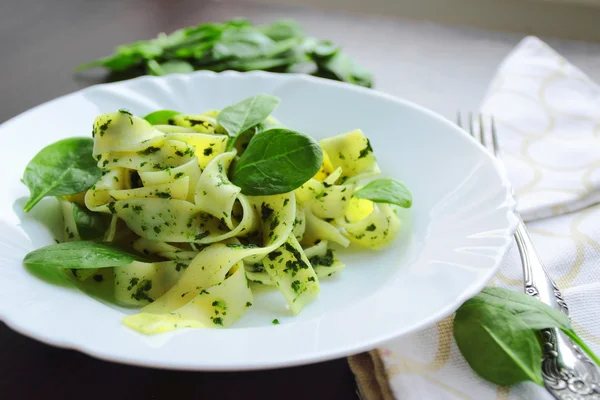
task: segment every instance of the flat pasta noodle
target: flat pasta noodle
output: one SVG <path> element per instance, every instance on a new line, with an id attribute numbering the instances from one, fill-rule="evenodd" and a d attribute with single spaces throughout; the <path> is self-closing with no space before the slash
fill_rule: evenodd
<path id="1" fill-rule="evenodd" d="M 155 254 L 161 257 L 172 260 L 186 263 L 186 265 L 197 256 L 198 252 L 196 251 L 173 251 L 175 252 L 168 251 L 160 252 Z"/>
<path id="2" fill-rule="evenodd" d="M 354 184 L 345 184 L 341 185 L 329 184 L 327 179 L 322 182 L 312 179 L 296 190 L 297 195 L 303 202 L 308 204 L 313 214 L 322 219 L 334 219 L 344 215 L 349 204 L 354 188 Z M 341 169 L 338 170 L 341 174 Z"/>
<path id="3" fill-rule="evenodd" d="M 132 189 L 108 190 L 108 194 L 115 200 L 126 200 L 136 198 L 152 198 L 150 197 L 173 199 L 186 200 L 189 189 L 189 182 L 190 180 L 188 176 L 184 176 L 180 179 L 152 186 L 148 186 Z"/>
<path id="4" fill-rule="evenodd" d="M 117 234 L 118 217 L 114 215 L 111 218 L 110 225 L 109 223 L 109 228 L 106 232 L 104 239 L 104 241 L 108 242 L 112 242 L 114 241 Z"/>
<path id="5" fill-rule="evenodd" d="M 249 281 L 256 284 L 266 285 L 270 286 L 274 285 L 266 271 L 262 270 L 264 271 L 259 272 L 246 268 L 246 276 Z M 262 268 L 262 263 L 261 266 Z"/>
<path id="6" fill-rule="evenodd" d="M 209 231 L 202 229 L 203 221 L 194 204 L 183 200 L 156 198 L 135 198 L 135 199 L 116 201 L 113 206 L 116 215 L 124 221 L 131 230 L 141 237 L 151 240 L 167 242 L 187 242 L 196 241 L 209 235 Z"/>
<path id="7" fill-rule="evenodd" d="M 168 292 L 158 300 L 144 308 L 144 312 L 161 313 L 167 313 L 184 305 L 189 299 L 188 297 L 208 286 L 212 286 L 224 279 L 225 274 L 238 262 L 249 257 L 259 255 L 266 255 L 284 243 L 291 233 L 295 211 L 295 199 L 293 193 L 287 195 L 255 197 L 252 200 L 254 206 L 258 205 L 263 210 L 269 209 L 268 216 L 262 213 L 261 218 L 263 225 L 267 225 L 267 229 L 264 233 L 263 247 L 218 243 L 213 244 L 205 248 L 194 258 L 177 284 Z"/>
<path id="8" fill-rule="evenodd" d="M 63 241 L 67 242 L 70 241 L 77 241 L 81 239 L 74 216 L 73 203 L 70 202 L 60 197 L 59 196 L 58 200 L 60 208 L 62 213 L 64 226 L 64 232 Z"/>
<path id="9" fill-rule="evenodd" d="M 144 307 L 141 314 L 127 317 L 123 321 L 129 327 L 148 334 L 162 332 L 179 328 L 183 320 L 197 321 L 197 326 L 211 326 L 208 321 L 217 326 L 227 326 L 239 318 L 251 302 L 252 293 L 249 288 L 242 260 L 249 257 L 268 254 L 282 245 L 289 238 L 295 240 L 292 233 L 296 205 L 293 193 L 282 195 L 253 197 L 251 201 L 254 206 L 261 210 L 261 222 L 266 229 L 263 232 L 264 247 L 233 244 L 215 243 L 203 249 L 191 262 L 175 285 L 162 296 Z M 221 304 L 225 304 L 226 309 L 221 307 L 221 314 L 214 313 L 215 304 Z M 215 299 L 223 293 L 228 295 L 223 299 Z M 298 303 L 298 307 L 308 300 L 304 298 Z M 209 303 L 214 308 L 208 308 Z M 205 300 L 211 299 L 212 303 Z"/>
<path id="10" fill-rule="evenodd" d="M 298 241 L 302 241 L 304 237 L 306 228 L 306 217 L 305 212 L 305 208 L 297 205 L 296 210 L 296 216 L 293 223 L 293 228 L 292 232 Z"/>
<path id="11" fill-rule="evenodd" d="M 305 255 L 309 260 L 319 279 L 323 279 L 329 277 L 345 268 L 345 264 L 337 257 L 334 250 L 328 248 L 328 241 L 323 241 L 315 245 L 304 249 Z"/>
<path id="12" fill-rule="evenodd" d="M 346 236 L 352 243 L 366 248 L 377 249 L 381 248 L 389 244 L 393 240 L 400 229 L 400 221 L 399 219 L 388 204 L 380 204 L 374 203 L 372 212 L 366 217 L 355 222 L 347 222 L 345 218 L 338 219 L 339 226 L 347 232 Z"/>
<path id="13" fill-rule="evenodd" d="M 317 276 L 303 250 L 293 234 L 288 237 L 285 243 L 274 251 L 269 253 L 263 260 L 264 268 L 270 279 L 280 291 L 286 300 L 290 309 L 294 314 L 298 314 L 306 304 L 314 299 L 319 294 L 319 284 Z"/>
<path id="14" fill-rule="evenodd" d="M 138 314 L 125 317 L 122 322 L 127 326 L 142 333 L 150 335 L 185 328 L 209 328 L 228 327 L 237 321 L 251 305 L 253 299 L 252 292 L 248 286 L 242 263 L 238 262 L 230 269 L 231 274 L 213 286 L 207 287 L 201 291 L 192 299 L 182 306 L 167 314 L 157 314 L 144 311 Z"/>
<path id="15" fill-rule="evenodd" d="M 197 256 L 198 251 L 193 251 L 191 247 L 189 251 L 184 249 L 180 247 L 175 246 L 166 242 L 156 241 L 140 237 L 133 242 L 133 248 L 140 253 L 148 255 L 153 254 L 157 255 L 166 254 L 192 253 L 194 258 L 196 254 Z M 173 256 L 173 259 L 180 258 Z M 172 258 L 170 257 L 164 257 L 167 258 Z"/>
<path id="16" fill-rule="evenodd" d="M 129 189 L 131 186 L 130 178 L 131 178 L 129 171 L 123 168 L 113 168 L 101 177 L 99 181 L 86 192 L 85 197 L 85 206 L 93 212 L 112 213 L 108 205 L 115 200 L 110 195 L 110 190 L 118 190 Z"/>
<path id="17" fill-rule="evenodd" d="M 80 236 L 74 216 L 74 204 L 68 201 L 63 198 L 59 197 L 58 200 L 60 208 L 62 213 L 64 226 L 64 232 L 63 241 L 66 242 L 82 240 Z M 80 270 L 74 270 L 66 271 L 79 281 L 84 281 L 88 279 L 96 273 L 98 269 L 84 269 Z"/>
<path id="18" fill-rule="evenodd" d="M 97 156 L 102 154 L 118 152 L 137 152 L 159 144 L 164 141 L 164 134 L 155 128 L 145 120 L 136 116 L 132 115 L 128 112 L 119 111 L 115 113 L 102 114 L 96 118 L 93 124 L 93 132 L 94 142 L 93 155 Z"/>
<path id="19" fill-rule="evenodd" d="M 150 146 L 140 151 L 134 152 L 117 152 L 103 153 L 98 161 L 98 166 L 102 168 L 114 168 L 118 167 L 125 168 L 142 172 L 147 171 L 151 171 L 164 170 L 168 168 L 174 168 L 186 163 L 195 156 L 195 148 L 182 141 L 174 140 L 166 140 L 159 146 Z"/>
<path id="20" fill-rule="evenodd" d="M 154 129 L 156 129 L 166 134 L 171 133 L 193 133 L 197 132 L 194 129 L 190 128 L 173 125 L 172 125 L 156 124 L 158 125 L 153 125 Z"/>
<path id="21" fill-rule="evenodd" d="M 208 134 L 212 134 L 216 132 L 217 122 L 215 118 L 205 114 L 196 115 L 184 114 L 179 114 L 174 116 L 169 119 L 169 124 L 177 126 L 191 129 L 195 132 Z"/>
<path id="22" fill-rule="evenodd" d="M 217 156 L 225 152 L 229 137 L 227 135 L 213 134 L 189 133 L 168 133 L 167 138 L 171 140 L 175 140 L 183 142 L 195 148 L 194 153 L 198 160 L 199 166 L 203 169 Z"/>
<path id="23" fill-rule="evenodd" d="M 376 160 L 370 143 L 362 131 L 358 129 L 348 133 L 320 140 L 320 144 L 327 153 L 334 168 L 342 167 L 342 176 L 339 178 L 344 182 L 350 183 L 379 174 L 381 172 Z"/>
<path id="24" fill-rule="evenodd" d="M 140 307 L 140 312 L 122 319 L 125 325 L 143 334 L 155 334 L 186 328 L 222 328 L 230 326 L 240 319 L 253 304 L 253 288 L 260 284 L 279 291 L 282 296 L 281 306 L 286 306 L 294 316 L 319 296 L 320 281 L 342 271 L 346 266 L 337 256 L 335 248 L 353 245 L 377 250 L 389 244 L 400 230 L 400 221 L 390 206 L 352 197 L 358 181 L 381 173 L 371 145 L 362 131 L 358 130 L 320 140 L 324 160 L 315 175 L 318 164 L 307 173 L 313 176 L 296 189 L 284 194 L 249 196 L 229 180 L 229 171 L 235 169 L 237 157 L 252 146 L 252 139 L 266 130 L 283 126 L 270 115 L 240 134 L 241 138 L 230 138 L 217 122 L 218 110 L 210 110 L 200 114 L 177 114 L 155 126 L 125 110 L 98 116 L 93 123 L 93 155 L 104 175 L 85 192 L 59 198 L 65 226 L 65 241 L 82 240 L 78 224 L 86 235 L 98 235 L 98 240 L 133 249 L 144 256 L 128 264 L 111 268 L 74 270 L 70 273 L 90 289 L 95 282 L 111 290 L 115 301 L 121 305 Z M 89 215 L 74 213 L 75 203 L 103 216 L 92 224 Z M 237 139 L 232 151 L 226 151 L 229 143 Z"/>
<path id="25" fill-rule="evenodd" d="M 241 189 L 230 182 L 227 173 L 229 167 L 235 156 L 235 152 L 228 152 L 215 157 L 203 172 L 196 186 L 195 203 L 198 209 L 211 215 L 216 219 L 222 222 L 229 230 L 219 235 L 212 235 L 204 243 L 220 241 L 241 235 L 245 236 L 258 229 L 258 222 L 256 214 L 247 197 L 241 194 Z M 234 218 L 236 202 L 240 205 L 241 218 L 236 225 Z"/>
<path id="26" fill-rule="evenodd" d="M 114 284 L 115 292 L 115 298 L 118 303 L 131 306 L 140 306 L 150 303 L 160 296 L 166 291 L 162 274 L 163 271 L 158 264 L 135 261 L 126 266 L 114 267 L 115 279 Z"/>
<path id="27" fill-rule="evenodd" d="M 235 156 L 235 152 L 229 152 L 218 156 L 206 167 L 197 183 L 195 197 L 195 204 L 201 210 L 219 219 L 223 218 L 224 223 L 229 229 L 233 229 L 232 212 L 234 204 L 241 192 L 241 188 L 232 184 L 227 176 L 227 172 Z"/>
<path id="28" fill-rule="evenodd" d="M 152 186 L 175 181 L 184 177 L 189 177 L 188 193 L 186 199 L 188 201 L 193 203 L 194 200 L 196 184 L 201 174 L 201 170 L 198 162 L 196 158 L 192 158 L 191 160 L 177 167 L 165 170 L 146 172 L 139 171 L 139 176 L 144 186 Z"/>
<path id="29" fill-rule="evenodd" d="M 342 232 L 335 226 L 330 223 L 323 220 L 314 215 L 308 206 L 305 210 L 306 222 L 306 227 L 304 236 L 301 242 L 303 246 L 311 246 L 321 241 L 327 241 L 336 243 L 344 247 L 348 247 L 350 244 L 350 240 L 342 234 Z"/>

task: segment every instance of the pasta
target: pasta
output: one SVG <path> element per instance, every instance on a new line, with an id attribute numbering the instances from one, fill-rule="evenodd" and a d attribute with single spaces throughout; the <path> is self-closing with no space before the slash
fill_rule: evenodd
<path id="1" fill-rule="evenodd" d="M 184 328 L 218 328 L 232 326 L 252 305 L 254 284 L 268 285 L 279 291 L 292 314 L 297 314 L 319 295 L 319 281 L 343 270 L 345 266 L 336 253 L 338 249 L 350 246 L 378 249 L 390 244 L 400 229 L 400 221 L 394 212 L 394 205 L 353 196 L 363 179 L 372 177 L 380 173 L 371 144 L 362 131 L 358 130 L 321 140 L 316 151 L 322 153 L 316 173 L 304 180 L 302 185 L 286 192 L 251 196 L 232 181 L 231 169 L 236 168 L 256 138 L 281 128 L 281 124 L 267 114 L 261 123 L 234 135 L 219 124 L 220 112 L 214 110 L 198 115 L 175 115 L 163 124 L 154 125 L 124 110 L 96 117 L 93 129 L 93 154 L 103 174 L 92 187 L 76 195 L 59 198 L 64 217 L 66 242 L 83 240 L 74 212 L 81 210 L 105 221 L 102 237 L 94 239 L 132 249 L 145 257 L 101 272 L 115 279 L 104 279 L 103 284 L 113 285 L 114 297 L 119 304 L 141 308 L 140 313 L 124 317 L 124 325 L 144 334 L 154 334 Z M 73 269 L 69 270 L 81 282 L 97 278 L 98 269 Z"/>

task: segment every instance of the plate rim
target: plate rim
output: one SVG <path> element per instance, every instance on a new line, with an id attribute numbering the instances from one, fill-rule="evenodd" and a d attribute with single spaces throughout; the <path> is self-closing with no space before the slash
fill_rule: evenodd
<path id="1" fill-rule="evenodd" d="M 512 236 L 518 224 L 518 216 L 511 183 L 501 162 L 485 149 L 463 129 L 462 134 L 473 143 L 479 146 L 479 150 L 491 164 L 499 178 L 505 195 L 506 217 L 508 224 L 506 237 L 494 260 L 494 266 L 479 277 L 450 304 L 399 333 L 395 330 L 363 341 L 350 350 L 344 347 L 330 351 L 313 351 L 301 354 L 292 359 L 263 363 L 259 360 L 247 361 L 233 365 L 202 363 L 190 364 L 172 363 L 168 360 L 159 362 L 129 356 L 121 352 L 113 352 L 109 350 L 98 350 L 72 342 L 68 339 L 47 335 L 43 332 L 20 325 L 16 319 L 11 319 L 8 312 L 0 309 L 0 321 L 4 322 L 10 329 L 40 342 L 59 348 L 75 350 L 97 359 L 142 367 L 188 371 L 239 371 L 262 370 L 311 364 L 348 356 L 372 349 L 390 340 L 400 338 L 425 328 L 453 314 L 462 303 L 480 292 L 499 270 L 501 262 L 512 244 Z M 346 90 L 356 91 L 397 103 L 418 111 L 456 129 L 455 124 L 441 115 L 425 107 L 411 101 L 376 90 L 350 84 L 302 74 L 284 74 L 261 71 L 242 72 L 232 71 L 217 72 L 207 71 L 197 71 L 187 74 L 174 74 L 160 77 L 146 75 L 123 81 L 95 84 L 60 96 L 37 105 L 7 120 L 0 125 L 0 131 L 41 108 L 69 97 L 101 88 L 126 85 L 131 82 L 168 80 L 170 76 L 182 76 L 188 79 L 198 76 L 214 77 L 219 76 L 245 76 L 272 77 L 282 80 L 297 80 L 312 81 L 320 85 L 336 86 Z"/>

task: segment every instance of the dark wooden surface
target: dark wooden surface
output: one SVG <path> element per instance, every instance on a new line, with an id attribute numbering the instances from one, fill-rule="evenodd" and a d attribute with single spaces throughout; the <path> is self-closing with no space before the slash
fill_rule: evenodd
<path id="1" fill-rule="evenodd" d="M 4 121 L 34 106 L 97 82 L 102 76 L 75 79 L 71 71 L 78 64 L 110 53 L 113 47 L 122 43 L 151 37 L 162 31 L 171 31 L 182 26 L 208 21 L 217 21 L 239 16 L 247 16 L 257 21 L 267 21 L 284 16 L 309 20 L 320 13 L 292 9 L 254 6 L 225 2 L 146 0 L 123 1 L 107 0 L 0 0 L 0 121 Z M 288 399 L 355 399 L 353 377 L 345 359 L 301 367 L 253 372 L 215 373 L 165 371 L 127 366 L 97 360 L 78 352 L 50 347 L 18 334 L 0 322 L 0 398 L 5 400 L 38 399 L 112 399 L 235 399 L 239 398 Z"/>

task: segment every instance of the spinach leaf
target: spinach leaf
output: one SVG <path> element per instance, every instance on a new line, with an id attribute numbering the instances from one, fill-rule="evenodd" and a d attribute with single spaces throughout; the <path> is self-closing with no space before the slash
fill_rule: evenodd
<path id="1" fill-rule="evenodd" d="M 33 251 L 26 255 L 24 259 L 24 263 L 29 266 L 35 266 L 47 268 L 54 268 L 81 269 L 113 267 L 127 265 L 134 261 L 147 261 L 144 257 L 133 252 L 127 251 L 110 244 L 104 243 L 85 241 L 75 241 L 56 244 L 44 247 Z"/>
<path id="2" fill-rule="evenodd" d="M 487 287 L 481 293 L 465 302 L 464 306 L 474 306 L 482 304 L 495 307 L 508 312 L 518 317 L 526 323 L 530 328 L 538 330 L 553 327 L 563 329 L 569 329 L 570 327 L 568 316 L 561 312 L 548 306 L 535 298 L 524 294 L 497 287 Z"/>
<path id="3" fill-rule="evenodd" d="M 297 37 L 302 36 L 302 28 L 297 22 L 287 19 L 277 21 L 269 25 L 259 27 L 260 31 L 275 41 L 279 41 Z"/>
<path id="4" fill-rule="evenodd" d="M 510 313 L 492 306 L 484 305 L 461 307 L 454 318 L 454 336 L 459 349 L 473 370 L 483 378 L 495 384 L 509 386 L 524 381 L 531 380 L 542 387 L 543 383 L 541 369 L 541 362 L 542 352 L 535 331 L 517 317 Z"/>
<path id="5" fill-rule="evenodd" d="M 97 167 L 96 160 L 92 157 L 93 139 L 76 137 L 58 141 L 46 147 L 36 154 L 28 164 L 24 172 L 23 181 L 30 191 L 30 197 L 24 207 L 24 211 L 30 211 L 43 197 L 74 194 L 84 191 L 93 185 L 101 176 L 101 170 Z"/>
<path id="6" fill-rule="evenodd" d="M 530 380 L 542 385 L 541 377 L 538 373 L 538 367 L 532 367 L 530 362 L 533 356 L 537 366 L 541 366 L 541 345 L 536 341 L 537 350 L 532 350 L 531 335 L 542 329 L 555 328 L 559 329 L 575 342 L 595 362 L 599 364 L 600 360 L 571 327 L 568 316 L 525 294 L 514 292 L 501 288 L 485 288 L 481 293 L 465 302 L 457 311 L 454 322 L 454 333 L 459 349 L 474 371 L 489 381 L 501 385 L 510 385 L 525 380 Z"/>
<path id="7" fill-rule="evenodd" d="M 275 42 L 270 38 L 255 28 L 253 27 L 245 26 L 238 28 L 230 28 L 224 31 L 219 40 L 213 47 L 213 58 L 217 60 L 229 58 L 257 58 L 267 54 L 274 48 Z"/>
<path id="8" fill-rule="evenodd" d="M 175 116 L 180 114 L 179 112 L 171 110 L 159 110 L 148 114 L 143 118 L 148 122 L 153 125 L 164 125 L 169 124 L 169 119 Z"/>
<path id="9" fill-rule="evenodd" d="M 175 73 L 189 73 L 194 71 L 193 66 L 188 62 L 181 60 L 173 60 L 167 61 L 163 63 L 159 63 L 154 60 L 149 60 L 147 63 L 147 67 L 150 74 L 157 76 L 161 76 L 170 74 Z"/>
<path id="10" fill-rule="evenodd" d="M 112 71 L 123 71 L 129 68 L 136 67 L 141 64 L 143 60 L 156 58 L 161 56 L 163 52 L 162 48 L 158 44 L 155 39 L 148 41 L 140 41 L 131 43 L 126 45 L 118 46 L 115 50 L 115 54 L 105 58 L 81 65 L 76 68 L 76 71 L 80 71 L 91 68 L 102 66 Z"/>
<path id="11" fill-rule="evenodd" d="M 279 99 L 273 96 L 261 94 L 246 99 L 240 102 L 225 108 L 218 113 L 217 117 L 217 121 L 220 126 L 225 129 L 230 136 L 236 136 L 240 133 L 249 129 L 260 123 L 268 117 L 275 109 L 279 103 Z"/>
<path id="12" fill-rule="evenodd" d="M 412 204 L 412 197 L 411 192 L 407 189 L 405 185 L 393 179 L 385 178 L 375 180 L 357 190 L 353 194 L 354 197 L 367 199 L 377 203 L 383 203 L 394 204 L 404 208 L 410 208 Z"/>
<path id="13" fill-rule="evenodd" d="M 313 43 L 308 42 L 311 45 L 310 50 L 310 56 L 315 59 L 320 59 L 324 60 L 329 58 L 337 54 L 340 50 L 339 46 L 336 45 L 329 41 L 316 41 Z M 307 44 L 305 41 L 305 47 Z"/>
<path id="14" fill-rule="evenodd" d="M 271 195 L 285 193 L 295 190 L 315 175 L 321 167 L 323 154 L 320 145 L 313 139 L 305 134 L 282 128 L 277 128 L 262 132 L 252 138 L 248 146 L 235 165 L 231 177 L 231 182 L 240 187 L 243 193 L 249 195 Z"/>
<path id="15" fill-rule="evenodd" d="M 227 153 L 228 152 L 235 148 L 239 154 L 243 153 L 251 140 L 256 133 L 262 130 L 261 127 L 262 123 L 254 127 L 247 130 L 241 133 L 234 137 L 229 137 L 226 148 Z"/>
<path id="16" fill-rule="evenodd" d="M 319 67 L 318 76 L 329 79 L 333 79 L 351 83 L 367 87 L 372 87 L 373 83 L 372 75 L 366 70 L 350 58 L 346 53 L 339 52 L 331 57 L 322 60 L 318 58 L 313 59 Z"/>
<path id="17" fill-rule="evenodd" d="M 73 203 L 73 216 L 80 237 L 84 240 L 91 240 L 98 239 L 103 237 L 107 228 L 104 217 L 104 215 L 93 212 L 84 207 L 82 207 L 75 203 Z"/>

